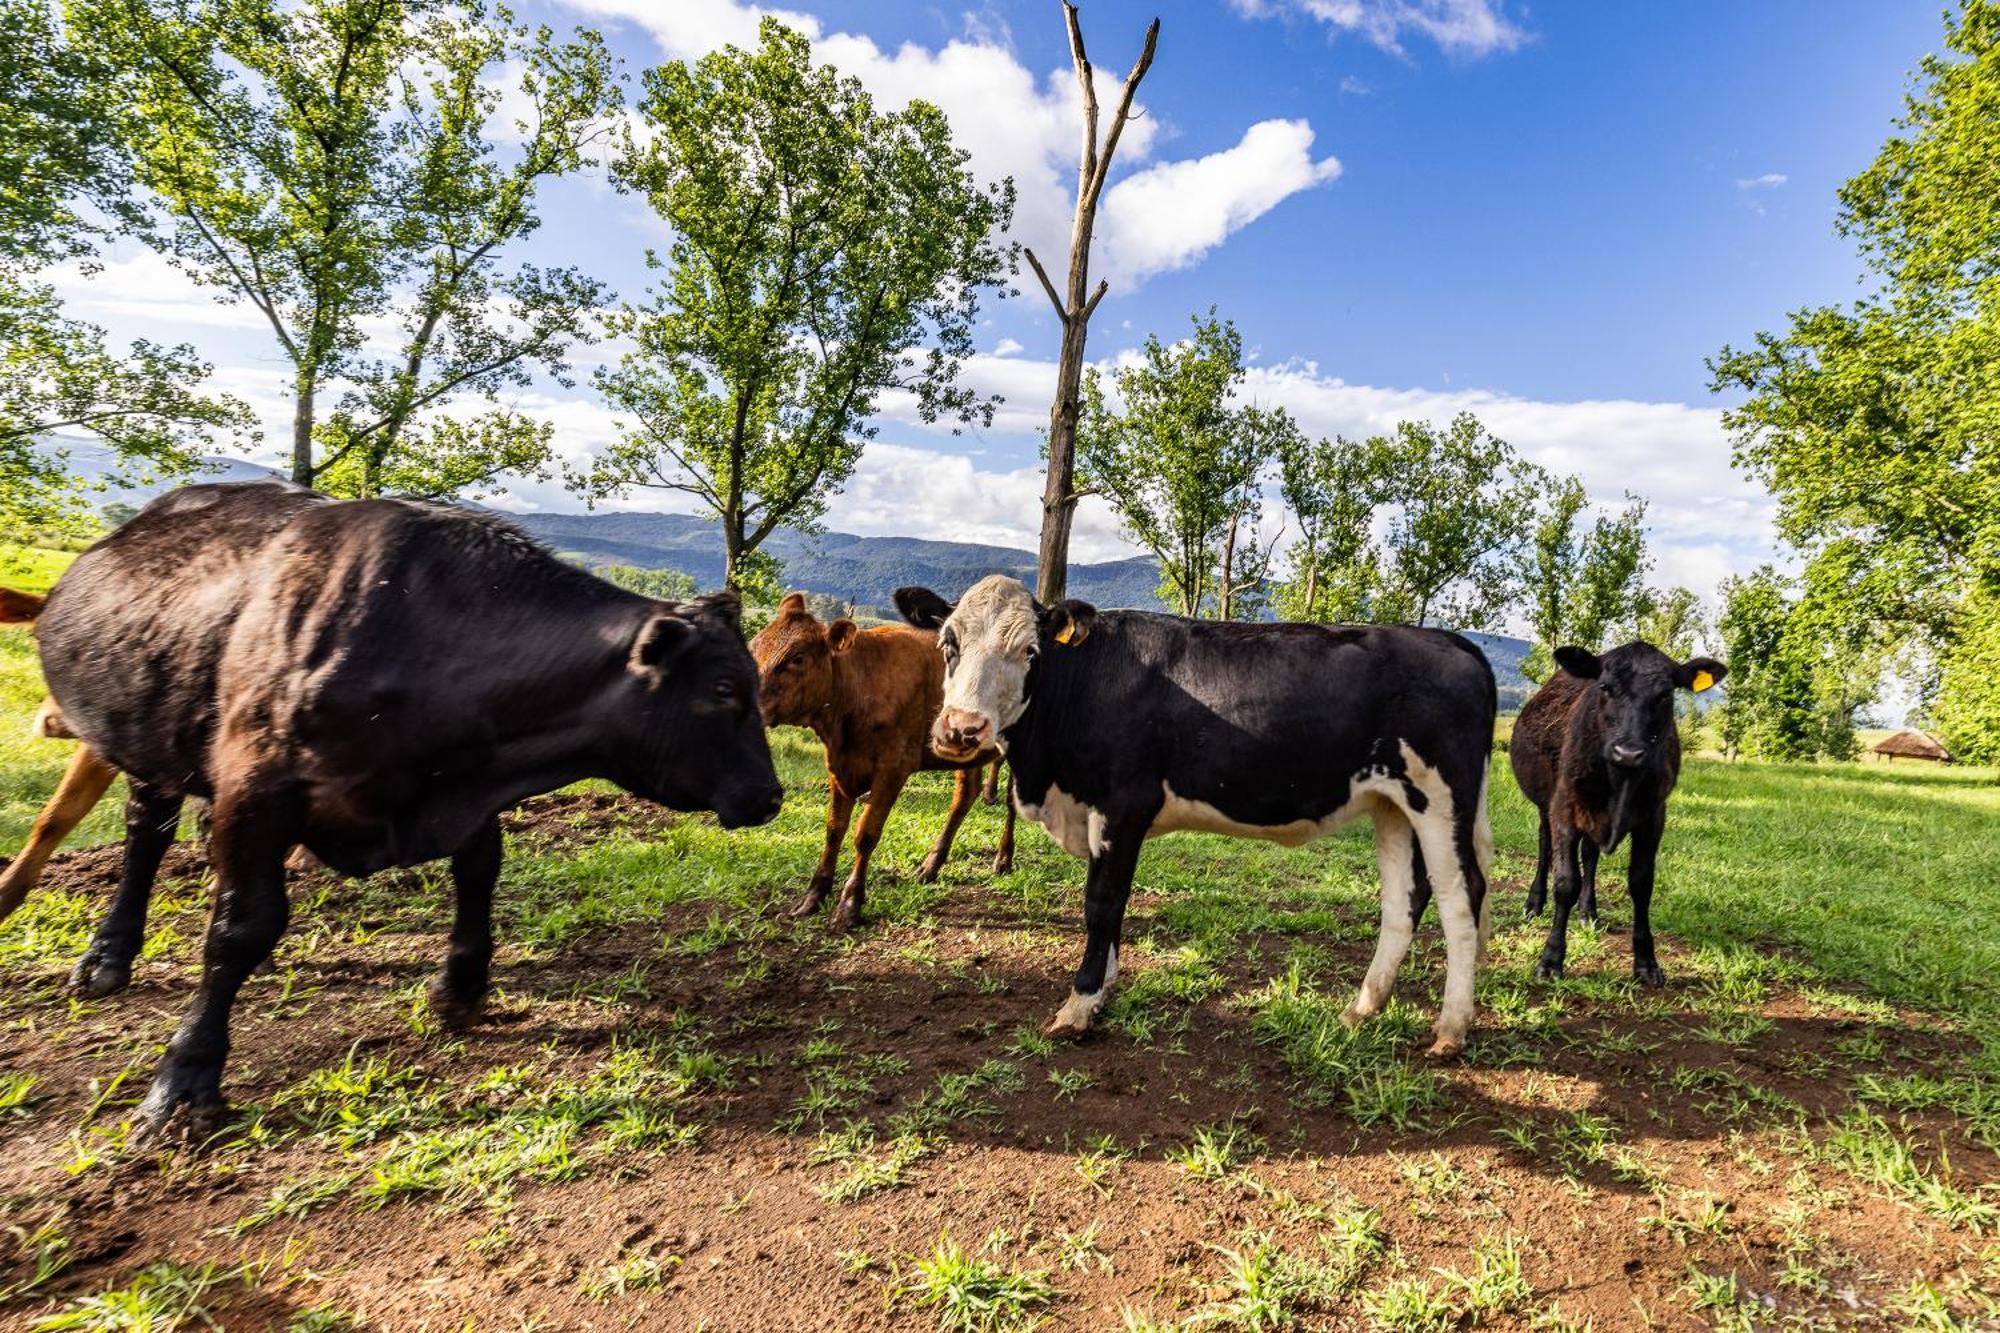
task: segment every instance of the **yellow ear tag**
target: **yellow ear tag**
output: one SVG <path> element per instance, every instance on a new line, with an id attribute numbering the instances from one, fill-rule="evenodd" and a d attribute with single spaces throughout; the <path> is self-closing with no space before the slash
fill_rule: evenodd
<path id="1" fill-rule="evenodd" d="M 1692 691 L 1698 693 L 1703 692 L 1712 687 L 1715 682 L 1713 675 L 1703 669 L 1694 675 L 1692 683 Z"/>
<path id="2" fill-rule="evenodd" d="M 1068 618 L 1055 636 L 1058 643 L 1068 645 L 1074 641 L 1077 629 L 1076 621 L 1072 618 Z"/>

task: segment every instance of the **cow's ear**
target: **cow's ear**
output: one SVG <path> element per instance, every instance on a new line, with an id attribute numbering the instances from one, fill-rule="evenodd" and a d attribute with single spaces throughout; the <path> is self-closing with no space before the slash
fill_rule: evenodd
<path id="1" fill-rule="evenodd" d="M 1091 604 L 1070 598 L 1050 608 L 1042 608 L 1039 613 L 1042 629 L 1059 644 L 1070 646 L 1080 645 L 1088 636 L 1097 611 Z"/>
<path id="2" fill-rule="evenodd" d="M 807 614 L 807 604 L 804 592 L 793 591 L 783 598 L 778 607 L 778 614 L 782 616 L 795 616 Z"/>
<path id="3" fill-rule="evenodd" d="M 32 622 L 39 616 L 44 604 L 44 597 L 0 587 L 0 623 L 19 623 Z"/>
<path id="4" fill-rule="evenodd" d="M 1587 649 L 1574 646 L 1564 646 L 1556 648 L 1553 655 L 1558 665 L 1574 677 L 1587 680 L 1596 679 L 1601 673 L 1601 660 Z"/>
<path id="5" fill-rule="evenodd" d="M 734 632 L 741 634 L 742 601 L 736 592 L 726 589 L 698 598 L 695 604 L 702 612 L 714 614 L 723 620 Z"/>
<path id="6" fill-rule="evenodd" d="M 695 625 L 683 615 L 665 611 L 649 619 L 634 638 L 628 658 L 628 670 L 655 683 L 667 674 L 673 663 L 693 642 L 696 636 Z"/>
<path id="7" fill-rule="evenodd" d="M 929 588 L 915 586 L 897 588 L 892 596 L 894 604 L 907 622 L 918 628 L 940 629 L 955 607 Z"/>
<path id="8" fill-rule="evenodd" d="M 1700 694 L 1723 680 L 1727 674 L 1726 665 L 1712 658 L 1700 656 L 1689 659 L 1675 668 L 1674 678 L 1676 686 Z"/>
<path id="9" fill-rule="evenodd" d="M 832 651 L 837 654 L 845 651 L 853 645 L 860 632 L 857 622 L 845 617 L 840 617 L 827 626 L 826 635 Z"/>

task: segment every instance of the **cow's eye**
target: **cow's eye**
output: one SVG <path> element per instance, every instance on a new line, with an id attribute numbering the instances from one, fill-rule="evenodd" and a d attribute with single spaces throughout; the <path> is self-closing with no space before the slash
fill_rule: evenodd
<path id="1" fill-rule="evenodd" d="M 719 701 L 726 702 L 733 701 L 737 696 L 737 688 L 735 682 L 726 678 L 719 679 L 714 683 L 713 690 L 714 697 Z"/>
<path id="2" fill-rule="evenodd" d="M 793 653 L 786 663 L 787 668 L 797 669 L 804 665 L 805 658 L 803 652 Z"/>

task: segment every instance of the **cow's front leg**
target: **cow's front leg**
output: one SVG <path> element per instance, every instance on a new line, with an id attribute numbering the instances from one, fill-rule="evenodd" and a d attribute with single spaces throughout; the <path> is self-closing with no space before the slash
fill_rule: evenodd
<path id="1" fill-rule="evenodd" d="M 865 905 L 866 878 L 873 851 L 879 842 L 882 830 L 909 776 L 906 772 L 879 773 L 871 786 L 868 803 L 856 828 L 853 841 L 854 858 L 850 873 L 828 924 L 829 929 L 837 931 L 850 930 L 859 924 Z"/>
<path id="2" fill-rule="evenodd" d="M 1597 898 L 1597 875 L 1601 852 L 1594 839 L 1584 836 L 1580 842 L 1581 870 L 1581 884 L 1578 911 L 1579 918 L 1587 924 L 1596 927 L 1599 921 Z"/>
<path id="3" fill-rule="evenodd" d="M 217 887 L 205 944 L 202 979 L 184 1021 L 170 1042 L 149 1093 L 135 1115 L 141 1140 L 159 1137 L 185 1110 L 187 1133 L 195 1139 L 213 1130 L 224 1110 L 220 1081 L 229 1046 L 229 1018 L 239 989 L 252 970 L 269 955 L 288 922 L 283 862 L 297 835 L 294 807 L 289 792 L 252 801 L 235 794 L 219 795 L 215 806 L 213 846 Z"/>
<path id="4" fill-rule="evenodd" d="M 1074 975 L 1072 993 L 1045 1030 L 1051 1036 L 1081 1036 L 1105 1003 L 1118 972 L 1118 950 L 1122 933 L 1122 923 L 1148 821 L 1112 831 L 1097 844 L 1090 861 L 1085 890 L 1085 920 L 1087 936 L 1082 963 Z"/>
<path id="5" fill-rule="evenodd" d="M 1632 946 L 1634 980 L 1643 985 L 1663 986 L 1667 978 L 1656 960 L 1654 940 L 1650 922 L 1650 903 L 1654 887 L 1657 855 L 1663 832 L 1663 814 L 1659 821 L 1649 820 L 1633 830 L 1630 867 L 1628 878 L 1633 907 Z"/>
<path id="6" fill-rule="evenodd" d="M 794 918 L 806 918 L 817 912 L 830 892 L 837 868 L 839 851 L 851 820 L 855 799 L 835 776 L 829 774 L 829 799 L 822 856 L 805 893 L 788 914 Z"/>
<path id="7" fill-rule="evenodd" d="M 1580 897 L 1580 873 L 1578 863 L 1580 834 L 1564 819 L 1554 839 L 1554 904 L 1549 935 L 1535 971 L 1536 980 L 1551 980 L 1563 977 L 1566 955 L 1566 934 L 1569 918 Z"/>
<path id="8" fill-rule="evenodd" d="M 979 795 L 981 768 L 969 768 L 956 771 L 953 796 L 945 824 L 931 850 L 917 872 L 916 881 L 928 885 L 936 880 L 948 856 L 957 832 Z"/>
<path id="9" fill-rule="evenodd" d="M 465 1027 L 478 1017 L 488 990 L 493 940 L 491 922 L 492 901 L 502 859 L 503 839 L 498 819 L 490 821 L 452 856 L 451 867 L 455 890 L 455 918 L 446 959 L 428 990 L 429 1005 L 447 1027 Z"/>
<path id="10" fill-rule="evenodd" d="M 98 998 L 115 992 L 129 984 L 133 962 L 142 946 L 150 899 L 160 865 L 176 837 L 183 797 L 133 782 L 126 805 L 126 835 L 120 884 L 112 903 L 86 951 L 73 970 L 68 984 L 73 994 Z"/>
<path id="11" fill-rule="evenodd" d="M 1525 900 L 1524 914 L 1531 918 L 1539 915 L 1545 910 L 1552 857 L 1552 839 L 1548 813 L 1545 808 L 1538 810 L 1538 845 L 1537 862 L 1532 881 Z"/>
<path id="12" fill-rule="evenodd" d="M 1014 799 L 1014 780 L 1010 769 L 1007 781 L 1005 797 L 1006 802 L 1003 818 L 1003 829 L 992 867 L 993 874 L 998 875 L 1011 873 L 1014 862 L 1017 812 Z"/>

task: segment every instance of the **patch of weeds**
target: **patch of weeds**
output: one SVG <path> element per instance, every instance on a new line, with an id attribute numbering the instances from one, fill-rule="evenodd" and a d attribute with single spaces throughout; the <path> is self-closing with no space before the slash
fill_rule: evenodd
<path id="1" fill-rule="evenodd" d="M 1055 1087 L 1055 1100 L 1073 1100 L 1083 1091 L 1094 1085 L 1096 1077 L 1087 1070 L 1079 1069 L 1049 1071 L 1048 1082 Z"/>
<path id="2" fill-rule="evenodd" d="M 1905 1318 L 1904 1328 L 1908 1330 L 1922 1330 L 1926 1333 L 1973 1333 L 1976 1328 L 1987 1327 L 1959 1317 L 1942 1292 L 1929 1282 L 1920 1277 L 1915 1279 L 1887 1307 Z"/>
<path id="3" fill-rule="evenodd" d="M 1054 1055 L 1058 1049 L 1057 1043 L 1033 1025 L 1023 1024 L 1015 1028 L 1012 1034 L 1012 1040 L 1006 1049 L 1008 1055 L 1018 1058 L 1046 1058 Z"/>
<path id="4" fill-rule="evenodd" d="M 1485 1237 L 1476 1245 L 1474 1270 L 1468 1275 L 1438 1269 L 1447 1285 L 1456 1285 L 1462 1292 L 1464 1313 L 1475 1325 L 1487 1318 L 1514 1312 L 1533 1298 L 1533 1289 L 1525 1277 L 1519 1238 L 1508 1236 L 1503 1238 Z"/>
<path id="5" fill-rule="evenodd" d="M 1670 1214 L 1663 1208 L 1661 1213 L 1643 1218 L 1640 1223 L 1644 1228 L 1661 1230 L 1672 1236 L 1683 1249 L 1701 1238 L 1721 1239 L 1734 1229 L 1730 1218 L 1731 1204 L 1712 1195 L 1702 1194 L 1685 1198 L 1683 1202 L 1693 1201 L 1694 1208 Z"/>
<path id="6" fill-rule="evenodd" d="M 352 1048 L 341 1065 L 315 1069 L 303 1079 L 278 1094 L 272 1105 L 291 1109 L 310 1135 L 330 1137 L 341 1150 L 350 1150 L 438 1116 L 445 1095 L 430 1088 L 420 1070 L 394 1067 L 382 1056 L 372 1056 L 357 1064 Z"/>
<path id="7" fill-rule="evenodd" d="M 1708 1312 L 1712 1327 L 1719 1333 L 1754 1333 L 1761 1307 L 1742 1292 L 1734 1274 L 1710 1274 L 1690 1265 L 1682 1291 L 1688 1296 L 1691 1311 Z"/>
<path id="8" fill-rule="evenodd" d="M 1313 1105 L 1343 1104 L 1348 1114 L 1363 1126 L 1384 1122 L 1402 1131 L 1411 1127 L 1421 1113 L 1442 1104 L 1444 1094 L 1433 1071 L 1408 1065 L 1400 1053 L 1419 1033 L 1423 1024 L 1416 1012 L 1394 1001 L 1371 1020 L 1351 1029 L 1342 1020 L 1343 1007 L 1305 984 L 1294 966 L 1253 997 L 1252 1033 L 1258 1041 L 1279 1045 L 1288 1067 L 1299 1081 L 1304 1100 Z"/>
<path id="9" fill-rule="evenodd" d="M 941 1132 L 956 1120 L 996 1116 L 999 1108 L 979 1095 L 988 1091 L 1006 1095 L 1025 1090 L 1026 1079 L 1017 1066 L 1005 1060 L 991 1059 L 969 1073 L 940 1076 L 934 1089 L 922 1095 L 905 1110 L 890 1118 L 890 1127 L 900 1134 L 923 1135 Z"/>
<path id="10" fill-rule="evenodd" d="M 1137 974 L 1115 992 L 1102 1017 L 1106 1027 L 1123 1033 L 1141 1044 L 1152 1045 L 1161 1022 L 1167 1022 L 1169 1031 L 1182 1032 L 1189 1026 L 1189 1010 L 1227 987 L 1227 980 L 1201 952 L 1187 947 L 1158 954 L 1153 964 Z"/>
<path id="11" fill-rule="evenodd" d="M 41 1319 L 33 1326 L 37 1333 L 56 1333 L 60 1330 L 79 1330 L 85 1333 L 114 1333 L 119 1330 L 144 1330 L 150 1333 L 163 1333 L 197 1324 L 214 1330 L 223 1327 L 212 1317 L 210 1299 L 215 1290 L 237 1274 L 212 1264 L 195 1267 L 169 1261 L 152 1264 L 140 1270 L 129 1285 L 82 1297 L 55 1313 Z"/>
<path id="12" fill-rule="evenodd" d="M 1588 1111 L 1578 1111 L 1560 1119 L 1552 1127 L 1553 1148 L 1565 1175 L 1576 1177 L 1589 1167 L 1603 1162 L 1616 1140 L 1617 1125 L 1608 1118 Z"/>
<path id="13" fill-rule="evenodd" d="M 1229 1295 L 1201 1312 L 1193 1322 L 1200 1327 L 1219 1327 L 1259 1332 L 1291 1326 L 1300 1315 L 1324 1311 L 1350 1291 L 1355 1274 L 1344 1262 L 1295 1254 L 1273 1245 L 1268 1237 L 1258 1237 L 1241 1249 L 1214 1247 L 1224 1260 L 1223 1280 Z"/>
<path id="14" fill-rule="evenodd" d="M 1080 1177 L 1101 1196 L 1108 1197 L 1111 1193 L 1110 1178 L 1132 1154 L 1129 1150 L 1122 1148 L 1108 1135 L 1095 1140 L 1091 1146 L 1077 1157 L 1075 1167 Z"/>
<path id="15" fill-rule="evenodd" d="M 1080 1232 L 1063 1231 L 1056 1237 L 1057 1263 L 1062 1268 L 1088 1272 L 1094 1269 L 1107 1275 L 1115 1271 L 1111 1256 L 1097 1242 L 1098 1222 L 1094 1220 Z"/>
<path id="16" fill-rule="evenodd" d="M 35 1075 L 23 1072 L 0 1074 L 0 1118 L 27 1116 L 31 1099 L 30 1094 L 38 1079 Z"/>
<path id="17" fill-rule="evenodd" d="M 1396 1158 L 1399 1174 L 1420 1202 L 1412 1205 L 1414 1211 L 1421 1211 L 1427 1216 L 1435 1211 L 1427 1206 L 1453 1198 L 1465 1184 L 1464 1172 L 1440 1153 L 1434 1151 L 1426 1157 Z"/>
<path id="18" fill-rule="evenodd" d="M 935 1314 L 940 1333 L 1006 1333 L 1029 1328 L 1039 1321 L 1038 1312 L 1052 1301 L 1057 1294 L 1042 1272 L 1021 1272 L 965 1252 L 945 1231 L 928 1257 L 911 1261 L 911 1276 L 897 1285 L 895 1295 Z"/>
<path id="19" fill-rule="evenodd" d="M 66 1269 L 72 1261 L 72 1242 L 66 1233 L 53 1222 L 47 1222 L 31 1230 L 20 1226 L 9 1227 L 8 1234 L 13 1238 L 16 1255 L 29 1264 L 31 1271 L 25 1279 L 10 1285 L 0 1285 L 0 1304 L 40 1287 Z"/>
<path id="20" fill-rule="evenodd" d="M 1887 1078 L 1870 1074 L 1857 1079 L 1853 1090 L 1858 1098 L 1896 1111 L 1942 1110 L 1960 1119 L 1968 1137 L 2000 1151 L 2000 1081 L 1978 1075 L 1942 1078 L 1921 1074 Z"/>
<path id="21" fill-rule="evenodd" d="M 300 1218 L 334 1200 L 347 1191 L 353 1180 L 352 1173 L 285 1183 L 276 1188 L 255 1211 L 238 1220 L 231 1228 L 232 1233 L 239 1236 L 281 1218 Z"/>
<path id="22" fill-rule="evenodd" d="M 1976 1185 L 1970 1193 L 1954 1185 L 1948 1154 L 1940 1142 L 1936 1171 L 1924 1168 L 1908 1140 L 1891 1129 L 1881 1117 L 1860 1107 L 1848 1114 L 1825 1139 L 1819 1153 L 1864 1182 L 1880 1186 L 1953 1228 L 1964 1227 L 1979 1236 L 2000 1228 L 2000 1203 L 1989 1197 L 1990 1187 Z"/>
<path id="23" fill-rule="evenodd" d="M 1219 1181 L 1225 1179 L 1247 1160 L 1261 1153 L 1266 1146 L 1262 1139 L 1234 1121 L 1198 1128 L 1187 1143 L 1168 1150 L 1165 1157 L 1196 1178 L 1207 1181 Z"/>
<path id="24" fill-rule="evenodd" d="M 937 1149 L 934 1142 L 920 1135 L 900 1134 L 879 1147 L 874 1129 L 864 1122 L 851 1122 L 840 1132 L 824 1136 L 808 1156 L 814 1165 L 842 1163 L 846 1168 L 844 1175 L 816 1189 L 820 1197 L 829 1203 L 844 1204 L 909 1184 L 908 1168 Z"/>
<path id="25" fill-rule="evenodd" d="M 1668 1188 L 1668 1180 L 1662 1169 L 1636 1149 L 1619 1146 L 1608 1150 L 1603 1159 L 1614 1180 L 1624 1184 L 1635 1185 L 1652 1195 L 1663 1196 Z"/>
<path id="26" fill-rule="evenodd" d="M 582 1275 L 578 1280 L 583 1293 L 593 1300 L 606 1301 L 634 1292 L 661 1290 L 682 1262 L 680 1255 L 669 1255 L 664 1258 L 642 1254 L 630 1254 L 613 1263 Z"/>
<path id="27" fill-rule="evenodd" d="M 1729 1070 L 1716 1067 L 1686 1065 L 1674 1070 L 1669 1080 L 1673 1089 L 1694 1098 L 1694 1109 L 1703 1114 L 1720 1116 L 1732 1122 L 1801 1121 L 1805 1113 L 1799 1104 L 1780 1094 L 1756 1084 Z"/>
<path id="28" fill-rule="evenodd" d="M 1385 1333 L 1447 1333 L 1458 1326 L 1459 1314 L 1452 1302 L 1429 1281 L 1412 1278 L 1392 1281 L 1365 1297 L 1364 1306 L 1374 1328 Z"/>
<path id="29" fill-rule="evenodd" d="M 312 1307 L 294 1314 L 285 1326 L 285 1333 L 360 1333 L 368 1326 L 360 1317 L 328 1305 Z"/>
<path id="30" fill-rule="evenodd" d="M 371 1169 L 372 1180 L 358 1191 L 361 1197 L 378 1206 L 408 1195 L 436 1194 L 449 1203 L 484 1202 L 490 1206 L 506 1204 L 518 1183 L 550 1183 L 576 1179 L 586 1172 L 586 1163 L 578 1153 L 576 1122 L 554 1118 L 538 1122 L 504 1122 L 410 1135 L 392 1144 Z"/>

